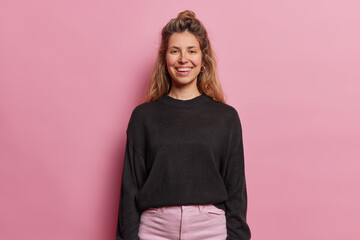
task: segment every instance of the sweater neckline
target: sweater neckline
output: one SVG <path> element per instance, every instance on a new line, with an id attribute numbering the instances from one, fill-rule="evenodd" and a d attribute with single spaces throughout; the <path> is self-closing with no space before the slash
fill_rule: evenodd
<path id="1" fill-rule="evenodd" d="M 202 93 L 202 94 L 191 99 L 183 100 L 173 98 L 166 94 L 162 96 L 159 100 L 164 103 L 171 106 L 184 108 L 193 107 L 205 102 L 208 100 L 209 100 L 209 98 L 206 94 Z"/>

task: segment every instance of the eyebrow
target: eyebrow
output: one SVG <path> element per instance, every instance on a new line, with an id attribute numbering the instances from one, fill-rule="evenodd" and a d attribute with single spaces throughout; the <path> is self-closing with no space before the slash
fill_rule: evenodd
<path id="1" fill-rule="evenodd" d="M 179 47 L 175 46 L 171 46 L 168 48 L 172 48 L 181 49 Z M 199 48 L 195 46 L 190 46 L 188 47 L 187 48 L 187 49 L 194 48 Z"/>

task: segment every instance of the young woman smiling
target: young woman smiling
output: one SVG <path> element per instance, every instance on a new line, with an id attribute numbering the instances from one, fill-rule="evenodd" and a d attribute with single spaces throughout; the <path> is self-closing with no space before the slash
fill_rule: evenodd
<path id="1" fill-rule="evenodd" d="M 124 162 L 116 239 L 123 240 L 249 240 L 251 236 L 250 229 L 246 221 L 247 207 L 247 196 L 241 122 L 237 110 L 233 107 L 225 103 L 221 87 L 216 70 L 216 61 L 205 28 L 192 11 L 185 11 L 178 14 L 177 18 L 170 20 L 162 31 L 162 39 L 157 58 L 151 77 L 147 99 L 133 110 L 127 128 L 127 138 Z"/>

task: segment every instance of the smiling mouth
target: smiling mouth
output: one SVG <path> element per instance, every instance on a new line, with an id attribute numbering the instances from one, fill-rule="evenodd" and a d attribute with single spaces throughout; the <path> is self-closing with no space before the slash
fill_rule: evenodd
<path id="1" fill-rule="evenodd" d="M 178 73 L 182 74 L 186 74 L 190 72 L 192 69 L 191 67 L 180 67 L 178 68 L 174 68 L 176 69 Z"/>

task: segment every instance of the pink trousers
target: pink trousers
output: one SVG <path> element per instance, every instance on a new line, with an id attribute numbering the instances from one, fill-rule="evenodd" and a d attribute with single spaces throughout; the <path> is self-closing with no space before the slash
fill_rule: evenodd
<path id="1" fill-rule="evenodd" d="M 225 240 L 227 236 L 226 223 L 226 219 L 224 210 L 218 208 L 211 204 L 205 205 L 192 205 L 174 206 L 155 208 L 150 208 L 146 210 L 141 214 L 139 230 L 139 236 L 140 240 Z"/>

